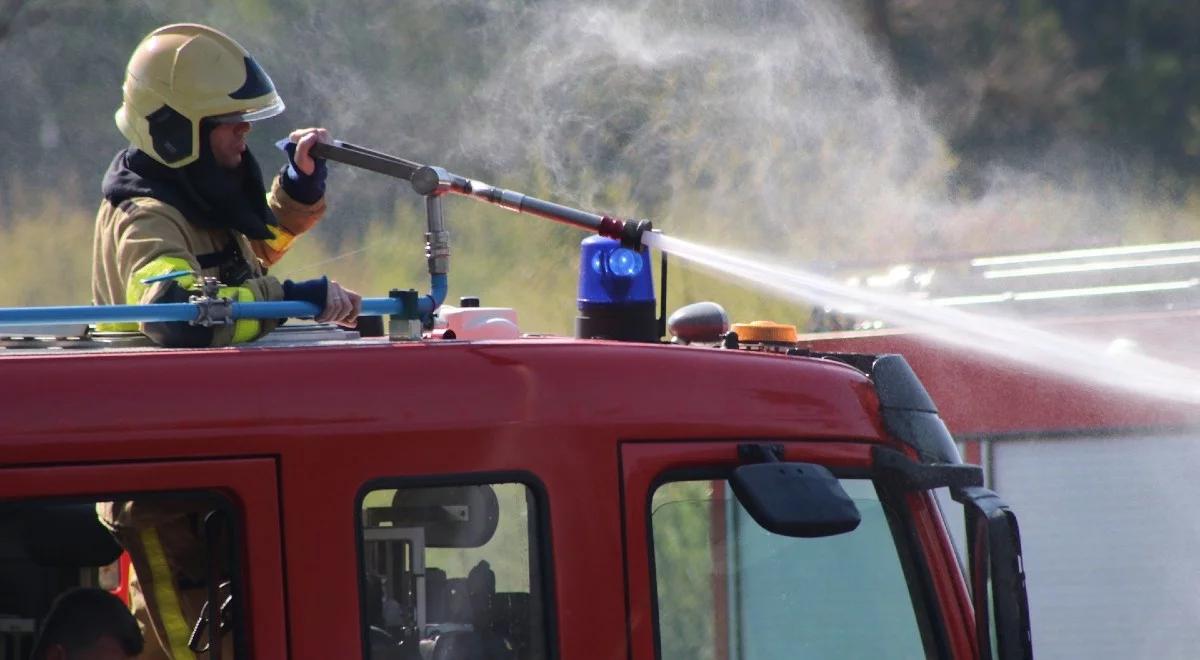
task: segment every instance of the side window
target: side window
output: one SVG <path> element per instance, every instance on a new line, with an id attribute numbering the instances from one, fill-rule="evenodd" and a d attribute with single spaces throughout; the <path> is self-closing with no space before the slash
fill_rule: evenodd
<path id="1" fill-rule="evenodd" d="M 225 498 L 213 492 L 141 494 L 129 499 L 111 495 L 85 498 L 0 501 L 0 658 L 22 660 L 60 652 L 66 657 L 88 657 L 107 651 L 106 657 L 211 657 L 218 645 L 223 658 L 244 658 L 238 599 L 241 583 L 238 567 L 238 510 Z"/>
<path id="2" fill-rule="evenodd" d="M 540 552 L 545 551 L 537 498 L 533 490 L 523 483 L 508 482 L 413 487 L 400 482 L 394 487 L 382 487 L 367 491 L 361 499 L 361 560 L 365 651 L 370 660 L 413 659 L 425 657 L 500 660 L 542 660 L 547 654 Z"/>
<path id="3" fill-rule="evenodd" d="M 668 660 L 699 658 L 741 660 L 782 657 L 847 657 L 900 658 L 923 657 L 925 653 L 912 600 L 884 510 L 870 480 L 842 479 L 842 486 L 853 499 L 863 519 L 855 531 L 823 538 L 791 538 L 773 534 L 760 527 L 739 503 L 725 480 L 679 481 L 661 484 L 653 493 L 651 507 L 659 657 Z"/>

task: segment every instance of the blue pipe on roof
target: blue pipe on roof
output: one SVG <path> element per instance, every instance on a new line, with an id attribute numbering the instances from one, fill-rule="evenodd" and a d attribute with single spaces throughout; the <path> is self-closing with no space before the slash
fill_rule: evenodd
<path id="1" fill-rule="evenodd" d="M 191 303 L 167 303 L 163 304 L 92 306 L 33 307 L 0 309 L 0 327 L 27 325 L 81 324 L 137 322 L 191 321 L 198 317 L 199 305 Z M 231 314 L 234 319 L 313 317 L 319 313 L 317 306 L 310 303 L 297 301 L 281 301 L 277 302 L 264 302 L 232 303 Z M 363 300 L 362 315 L 390 315 L 401 313 L 400 301 L 392 298 L 368 298 Z M 422 311 L 426 308 L 429 295 L 421 300 Z M 434 309 L 429 301 L 430 313 Z"/>
<path id="2" fill-rule="evenodd" d="M 419 310 L 423 319 L 432 315 L 445 300 L 448 293 L 448 275 L 443 273 L 441 274 L 431 274 L 431 293 L 423 297 L 419 301 Z"/>
<path id="3" fill-rule="evenodd" d="M 192 321 L 199 316 L 199 305 L 194 303 L 165 303 L 161 304 L 40 307 L 32 307 L 0 309 L 0 327 L 32 325 L 81 324 L 147 322 Z M 232 319 L 312 318 L 321 311 L 315 304 L 301 301 L 266 301 L 262 302 L 233 302 L 231 308 Z M 444 301 L 448 293 L 448 275 L 434 273 L 431 277 L 431 292 L 418 300 L 418 311 L 423 319 L 428 319 Z M 401 300 L 389 298 L 363 298 L 361 314 L 386 316 L 402 314 Z"/>

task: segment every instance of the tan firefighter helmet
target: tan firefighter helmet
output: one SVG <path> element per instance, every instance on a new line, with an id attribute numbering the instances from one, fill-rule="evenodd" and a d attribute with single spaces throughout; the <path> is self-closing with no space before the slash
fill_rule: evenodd
<path id="1" fill-rule="evenodd" d="M 220 122 L 252 121 L 277 115 L 284 110 L 284 104 L 270 78 L 241 45 L 220 31 L 199 24 L 175 24 L 159 28 L 142 40 L 130 58 L 123 87 L 123 103 L 115 115 L 116 124 L 122 133 L 133 145 L 169 167 L 180 168 L 198 159 L 200 119 L 207 118 Z"/>

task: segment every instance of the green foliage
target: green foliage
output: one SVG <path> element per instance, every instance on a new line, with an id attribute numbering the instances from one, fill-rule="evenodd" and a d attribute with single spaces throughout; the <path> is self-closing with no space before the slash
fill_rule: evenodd
<path id="1" fill-rule="evenodd" d="M 1159 165 L 1195 175 L 1200 173 L 1200 122 L 1195 121 L 1200 109 L 1200 42 L 1196 38 L 1200 25 L 1200 4 L 1192 0 L 1173 2 L 1165 0 L 1123 0 L 1119 2 L 1091 3 L 1067 0 L 1058 0 L 1054 4 L 1063 15 L 1065 30 L 1078 45 L 1078 65 L 1104 71 L 1103 84 L 1088 98 L 1081 109 L 1091 121 L 1089 128 L 1092 134 L 1108 139 L 1153 160 Z"/>
<path id="2" fill-rule="evenodd" d="M 65 204 L 52 196 L 46 196 L 27 213 L 17 218 L 0 218 L 0 251 L 0 271 L 3 275 L 0 291 L 0 305 L 7 306 L 90 304 L 91 247 L 93 214 Z"/>
<path id="3" fill-rule="evenodd" d="M 1040 153 L 1061 139 L 1089 140 L 1123 154 L 1192 176 L 1200 172 L 1200 43 L 1200 5 L 1193 1 L 1131 0 L 1098 3 L 1085 0 L 1025 0 L 1009 3 L 959 3 L 946 0 L 907 2 L 876 0 L 867 2 L 902 74 L 939 102 L 937 111 L 948 124 L 956 149 L 971 158 L 965 165 L 976 168 L 992 159 Z M 959 103 L 946 102 L 957 95 Z"/>
<path id="4" fill-rule="evenodd" d="M 708 660 L 716 657 L 715 619 L 718 607 L 725 608 L 728 604 L 714 602 L 714 581 L 725 580 L 726 566 L 715 566 L 712 551 L 716 544 L 725 545 L 725 529 L 711 530 L 712 482 L 702 481 L 665 483 L 654 492 L 651 510 L 659 636 L 663 657 Z"/>

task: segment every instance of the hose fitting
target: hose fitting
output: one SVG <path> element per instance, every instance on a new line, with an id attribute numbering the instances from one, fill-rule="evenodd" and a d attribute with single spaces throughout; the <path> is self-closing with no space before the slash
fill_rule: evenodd
<path id="1" fill-rule="evenodd" d="M 654 229 L 650 220 L 641 220 L 637 221 L 616 219 L 605 215 L 601 220 L 596 232 L 602 236 L 619 240 L 624 247 L 640 251 L 642 246 L 641 239 L 644 232 Z"/>

